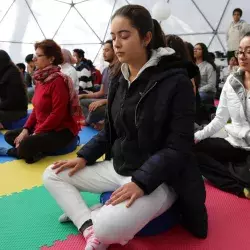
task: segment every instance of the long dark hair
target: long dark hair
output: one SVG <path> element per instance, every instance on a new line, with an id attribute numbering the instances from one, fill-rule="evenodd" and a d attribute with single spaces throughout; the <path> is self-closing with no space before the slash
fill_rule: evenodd
<path id="1" fill-rule="evenodd" d="M 153 20 L 148 10 L 142 6 L 138 5 L 125 5 L 116 11 L 112 17 L 112 21 L 116 16 L 121 16 L 126 18 L 130 20 L 132 26 L 138 30 L 139 34 L 142 39 L 146 36 L 147 32 L 152 32 L 152 39 L 150 43 L 149 43 L 147 47 L 147 51 L 150 52 L 152 48 L 153 49 L 157 49 L 161 47 L 165 47 L 165 39 L 163 34 L 164 34 L 159 24 L 156 20 Z"/>
<path id="2" fill-rule="evenodd" d="M 209 54 L 207 46 L 203 43 L 197 43 L 195 46 L 199 45 L 201 47 L 202 51 L 202 60 L 207 62 L 209 63 L 213 66 L 214 70 L 216 70 L 216 66 L 214 62 L 212 60 L 210 55 Z"/>
<path id="3" fill-rule="evenodd" d="M 184 60 L 187 61 L 192 61 L 192 59 L 183 40 L 178 36 L 176 35 L 167 35 L 166 38 L 166 46 L 171 48 L 175 50 L 175 53 L 178 59 Z"/>
<path id="4" fill-rule="evenodd" d="M 2 78 L 8 68 L 12 67 L 13 68 L 17 71 L 19 72 L 17 67 L 12 61 L 9 55 L 6 51 L 2 50 L 0 50 L 0 78 Z"/>
<path id="5" fill-rule="evenodd" d="M 196 59 L 195 61 L 194 52 L 194 47 L 191 43 L 187 42 L 185 42 L 185 45 L 189 54 L 190 58 L 191 56 L 192 62 L 194 62 L 195 64 Z"/>

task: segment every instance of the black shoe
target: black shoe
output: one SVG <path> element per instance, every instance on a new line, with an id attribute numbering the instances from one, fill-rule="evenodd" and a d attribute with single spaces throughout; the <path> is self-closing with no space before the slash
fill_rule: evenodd
<path id="1" fill-rule="evenodd" d="M 27 164 L 32 164 L 36 162 L 37 162 L 43 158 L 44 158 L 45 155 L 42 153 L 38 153 L 38 154 L 34 156 L 29 159 L 27 159 L 25 160 Z"/>

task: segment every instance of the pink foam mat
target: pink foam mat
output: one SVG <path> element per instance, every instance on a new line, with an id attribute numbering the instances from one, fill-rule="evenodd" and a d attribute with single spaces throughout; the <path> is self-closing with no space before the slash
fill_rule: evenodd
<path id="1" fill-rule="evenodd" d="M 108 248 L 111 250 L 188 250 L 246 250 L 250 250 L 250 239 L 249 235 L 250 223 L 250 200 L 242 199 L 230 194 L 221 191 L 207 184 L 206 183 L 207 193 L 207 205 L 209 216 L 209 234 L 207 240 L 200 240 L 193 237 L 187 232 L 179 226 L 176 227 L 170 231 L 160 235 L 152 237 L 140 238 L 139 237 L 134 239 L 125 246 L 114 245 Z M 41 250 L 84 250 L 85 243 L 83 237 L 80 235 L 70 235 L 66 241 L 56 241 L 52 247 L 42 247 Z"/>

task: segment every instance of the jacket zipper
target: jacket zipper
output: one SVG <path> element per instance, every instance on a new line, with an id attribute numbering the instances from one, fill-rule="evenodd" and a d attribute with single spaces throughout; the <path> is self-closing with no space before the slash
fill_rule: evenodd
<path id="1" fill-rule="evenodd" d="M 111 128 L 109 114 L 109 106 L 107 101 L 107 115 L 108 119 L 109 131 L 109 137 L 110 145 L 112 143 L 111 132 Z"/>
<path id="2" fill-rule="evenodd" d="M 239 84 L 240 82 L 240 85 L 242 86 L 244 93 L 244 95 L 246 98 L 247 94 L 247 93 L 243 84 L 236 78 L 235 79 Z M 244 116 L 245 114 L 246 121 L 248 121 L 248 119 L 246 111 L 246 104 L 247 100 L 246 99 L 244 100 L 245 102 L 245 108 L 243 105 Z"/>
<path id="3" fill-rule="evenodd" d="M 146 92 L 140 99 L 138 102 L 136 106 L 135 113 L 135 124 L 136 128 L 138 128 L 137 117 L 137 112 L 139 105 L 146 95 L 156 86 L 158 82 L 156 81 Z"/>
<path id="4" fill-rule="evenodd" d="M 109 99 L 107 95 L 108 102 L 107 100 L 107 114 L 109 129 L 109 135 L 110 145 L 112 143 L 111 130 L 110 116 L 109 105 L 110 107 L 109 103 Z M 109 82 L 108 91 L 108 95 L 109 95 L 111 87 L 110 85 L 111 85 Z"/>

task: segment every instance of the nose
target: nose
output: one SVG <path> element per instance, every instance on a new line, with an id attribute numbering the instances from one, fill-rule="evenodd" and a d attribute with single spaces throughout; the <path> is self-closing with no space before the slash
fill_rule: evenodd
<path id="1" fill-rule="evenodd" d="M 116 48 L 116 49 L 121 47 L 121 44 L 119 39 L 117 37 L 113 42 L 113 47 Z"/>

